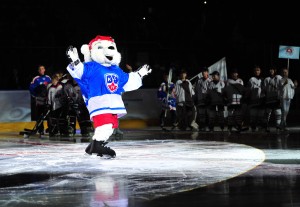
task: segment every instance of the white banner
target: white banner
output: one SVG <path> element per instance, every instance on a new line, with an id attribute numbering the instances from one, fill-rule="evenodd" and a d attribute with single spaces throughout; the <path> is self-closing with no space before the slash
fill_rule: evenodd
<path id="1" fill-rule="evenodd" d="M 227 79 L 227 71 L 226 58 L 224 57 L 212 65 L 208 67 L 208 70 L 209 74 L 210 74 L 215 71 L 218 71 L 220 74 L 220 79 L 224 81 L 228 80 Z M 202 72 L 200 72 L 200 73 L 188 80 L 192 81 L 192 80 L 197 77 L 201 78 L 202 76 Z"/>
<path id="2" fill-rule="evenodd" d="M 220 78 L 221 80 L 226 81 L 227 79 L 227 73 L 226 58 L 224 57 L 209 67 L 208 68 L 209 74 L 210 74 L 215 71 L 218 71 L 220 74 Z"/>

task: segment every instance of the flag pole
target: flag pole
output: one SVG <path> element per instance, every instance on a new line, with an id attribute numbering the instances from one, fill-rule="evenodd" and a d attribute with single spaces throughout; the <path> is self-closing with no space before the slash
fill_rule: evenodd
<path id="1" fill-rule="evenodd" d="M 188 80 L 191 81 L 201 74 L 203 72 L 201 72 L 199 73 L 193 77 Z"/>
<path id="2" fill-rule="evenodd" d="M 288 57 L 287 66 L 288 71 L 289 69 L 289 59 Z"/>

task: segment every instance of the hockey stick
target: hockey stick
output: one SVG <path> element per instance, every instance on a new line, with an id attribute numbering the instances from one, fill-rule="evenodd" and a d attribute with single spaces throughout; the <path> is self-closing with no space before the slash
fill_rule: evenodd
<path id="1" fill-rule="evenodd" d="M 47 111 L 43 113 L 42 117 L 38 120 L 33 128 L 34 129 L 30 129 L 24 128 L 24 131 L 19 132 L 19 135 L 26 135 L 28 136 L 36 134 L 39 128 L 43 123 L 43 122 L 46 118 L 50 112 L 50 109 L 47 110 Z"/>

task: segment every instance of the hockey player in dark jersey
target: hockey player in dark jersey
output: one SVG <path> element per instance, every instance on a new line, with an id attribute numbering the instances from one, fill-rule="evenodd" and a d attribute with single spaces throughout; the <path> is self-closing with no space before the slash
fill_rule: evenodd
<path id="1" fill-rule="evenodd" d="M 209 130 L 211 132 L 213 132 L 217 121 L 218 125 L 219 124 L 222 131 L 224 130 L 225 121 L 224 114 L 224 104 L 225 106 L 224 98 L 222 93 L 225 86 L 225 85 L 224 81 L 220 80 L 220 73 L 217 71 L 215 71 L 209 75 L 213 76 L 212 77 L 212 81 L 209 83 L 207 93 L 207 103 L 209 103 L 208 112 L 208 116 L 209 122 L 208 120 Z"/>
<path id="2" fill-rule="evenodd" d="M 93 121 L 95 130 L 92 141 L 85 150 L 86 153 L 91 155 L 94 154 L 101 156 L 115 157 L 116 155 L 115 151 L 107 146 L 109 137 L 113 134 L 114 129 L 118 127 L 118 119 L 127 113 L 122 97 L 123 92 L 135 90 L 142 86 L 142 78 L 152 71 L 148 65 L 143 65 L 138 71 L 127 73 L 122 70 L 119 66 L 121 59 L 121 55 L 118 51 L 114 39 L 109 36 L 102 36 L 98 35 L 87 44 L 81 46 L 81 51 L 84 56 L 85 63 L 81 62 L 78 55 L 77 49 L 70 46 L 67 50 L 67 55 L 71 62 L 67 68 L 70 74 L 80 86 L 85 102 L 90 114 L 91 120 Z"/>
<path id="3" fill-rule="evenodd" d="M 76 134 L 76 122 L 78 121 L 81 130 L 81 135 L 84 137 L 89 137 L 93 127 L 92 126 L 89 116 L 89 114 L 84 103 L 78 84 L 74 80 L 68 73 L 64 75 L 58 72 L 53 75 L 52 79 L 52 83 L 48 85 L 48 102 L 51 111 L 49 115 L 49 137 L 55 137 L 59 135 L 62 137 L 68 137 L 72 136 Z"/>
<path id="4" fill-rule="evenodd" d="M 259 127 L 262 129 L 265 128 L 266 130 L 266 121 L 264 117 L 265 113 L 264 114 L 265 109 L 264 102 L 265 97 L 264 88 L 263 82 L 264 80 L 261 75 L 261 69 L 258 65 L 253 67 L 253 74 L 254 74 L 249 80 L 246 87 L 246 98 L 248 102 L 249 116 L 250 120 L 251 131 L 254 132 L 258 129 L 256 128 Z"/>
<path id="5" fill-rule="evenodd" d="M 202 77 L 198 78 L 195 83 L 194 85 L 195 95 L 195 101 L 197 112 L 196 123 L 197 123 L 199 127 L 199 131 L 206 131 L 206 127 L 208 122 L 207 118 L 208 116 L 208 107 L 207 98 L 208 86 L 212 80 L 209 76 L 209 72 L 207 67 L 203 68 L 201 73 Z"/>
<path id="6" fill-rule="evenodd" d="M 72 77 L 67 74 L 67 83 L 69 90 L 68 89 L 69 92 L 73 91 L 75 93 L 72 98 L 71 96 L 69 99 L 70 107 L 70 111 L 72 114 L 76 119 L 73 123 L 78 122 L 80 128 L 80 132 L 83 137 L 89 137 L 94 130 L 92 123 L 90 119 L 89 113 L 86 106 L 82 95 L 81 90 L 78 84 Z M 76 133 L 76 129 L 73 133 L 75 134 Z M 75 125 L 73 125 L 74 129 L 75 129 Z"/>
<path id="7" fill-rule="evenodd" d="M 271 66 L 269 70 L 269 76 L 265 78 L 263 83 L 264 85 L 265 97 L 265 116 L 267 128 L 266 127 L 266 132 L 270 132 L 269 124 L 270 122 L 271 114 L 273 113 L 275 117 L 276 130 L 279 131 L 281 119 L 280 97 L 280 81 L 282 78 L 282 76 L 277 74 L 276 73 L 277 70 L 275 66 Z"/>

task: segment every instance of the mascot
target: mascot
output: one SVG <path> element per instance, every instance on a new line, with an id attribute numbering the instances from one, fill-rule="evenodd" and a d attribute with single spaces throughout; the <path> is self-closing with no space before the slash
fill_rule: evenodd
<path id="1" fill-rule="evenodd" d="M 66 67 L 70 74 L 80 86 L 84 100 L 90 115 L 91 121 L 93 121 L 95 130 L 91 142 L 84 151 L 90 155 L 95 154 L 98 156 L 106 156 L 112 158 L 116 156 L 115 151 L 107 146 L 109 137 L 113 134 L 114 129 L 118 127 L 118 119 L 127 113 L 121 96 L 123 92 L 135 90 L 142 86 L 142 78 L 153 70 L 146 64 L 139 68 L 137 71 L 128 73 L 124 72 L 119 66 L 121 59 L 121 55 L 118 51 L 114 39 L 109 36 L 102 36 L 98 35 L 87 44 L 82 45 L 81 52 L 84 56 L 84 62 L 81 62 L 76 48 L 72 46 L 69 46 L 66 52 L 71 63 Z"/>

